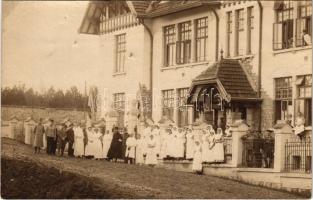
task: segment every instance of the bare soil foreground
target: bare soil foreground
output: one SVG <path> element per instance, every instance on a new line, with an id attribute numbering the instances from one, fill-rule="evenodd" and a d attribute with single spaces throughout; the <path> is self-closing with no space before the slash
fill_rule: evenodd
<path id="1" fill-rule="evenodd" d="M 31 147 L 9 139 L 2 138 L 1 165 L 1 194 L 2 198 L 107 198 L 254 198 L 266 198 L 264 199 L 275 198 L 285 199 L 306 198 L 293 194 L 269 189 L 261 187 L 253 186 L 234 181 L 210 176 L 179 172 L 157 168 L 151 168 L 146 166 L 128 165 L 121 163 L 113 163 L 105 161 L 98 161 L 74 158 L 50 156 L 43 153 L 39 155 L 33 155 Z"/>

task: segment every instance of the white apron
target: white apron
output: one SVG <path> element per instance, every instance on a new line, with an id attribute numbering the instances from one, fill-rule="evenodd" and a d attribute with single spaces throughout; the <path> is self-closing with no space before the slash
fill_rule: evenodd
<path id="1" fill-rule="evenodd" d="M 193 158 L 192 169 L 194 171 L 202 171 L 202 159 L 201 148 L 200 143 L 199 145 L 195 145 Z"/>
<path id="2" fill-rule="evenodd" d="M 94 139 L 93 142 L 94 140 L 93 152 L 94 158 L 101 159 L 99 158 L 103 158 L 102 149 L 101 137 L 101 133 L 94 133 L 93 135 Z"/>
<path id="3" fill-rule="evenodd" d="M 94 142 L 93 132 L 88 130 L 87 131 L 88 142 L 85 149 L 85 155 L 88 156 L 94 156 L 93 153 L 93 144 L 94 146 L 93 142 Z"/>
<path id="4" fill-rule="evenodd" d="M 223 162 L 224 160 L 224 148 L 222 139 L 222 135 L 221 134 L 217 134 L 215 135 L 214 136 L 215 144 L 213 148 L 214 156 L 214 161 L 219 162 Z"/>
<path id="5" fill-rule="evenodd" d="M 79 127 L 77 127 L 73 129 L 74 131 L 74 156 L 83 156 L 84 154 L 84 137 L 83 130 Z"/>
<path id="6" fill-rule="evenodd" d="M 194 146 L 195 146 L 194 142 L 194 138 L 193 133 L 188 133 L 186 136 L 186 159 L 192 159 L 194 156 Z"/>
<path id="7" fill-rule="evenodd" d="M 103 145 L 102 150 L 102 156 L 103 158 L 107 158 L 107 156 L 112 140 L 113 136 L 110 132 L 109 134 L 105 134 L 103 137 L 102 142 Z"/>
<path id="8" fill-rule="evenodd" d="M 146 154 L 146 143 L 144 139 L 141 138 L 137 140 L 136 143 L 136 163 L 139 164 L 144 164 L 144 156 L 142 155 Z"/>
<path id="9" fill-rule="evenodd" d="M 155 139 L 149 139 L 147 142 L 147 151 L 145 164 L 150 165 L 156 165 L 157 163 L 156 143 Z"/>
<path id="10" fill-rule="evenodd" d="M 126 141 L 126 149 L 125 156 L 129 158 L 135 158 L 136 141 L 137 140 L 133 137 L 128 137 Z"/>

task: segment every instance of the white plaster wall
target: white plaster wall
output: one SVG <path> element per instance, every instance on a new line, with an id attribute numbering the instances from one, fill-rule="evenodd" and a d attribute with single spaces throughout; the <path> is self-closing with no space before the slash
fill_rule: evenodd
<path id="1" fill-rule="evenodd" d="M 179 13 L 168 15 L 161 18 L 157 18 L 153 20 L 152 28 L 154 36 L 153 69 L 153 117 L 154 121 L 160 120 L 162 113 L 162 90 L 173 89 L 186 88 L 190 87 L 192 79 L 199 75 L 203 71 L 209 67 L 209 65 L 213 64 L 215 60 L 216 32 L 216 20 L 214 14 L 205 7 L 190 10 Z M 166 26 L 200 18 L 208 16 L 208 41 L 207 46 L 208 56 L 208 60 L 209 61 L 195 64 L 194 62 L 184 65 L 179 65 L 175 66 L 165 69 L 163 65 L 164 62 L 163 57 L 164 52 L 163 43 L 163 27 Z M 192 40 L 192 48 L 191 53 L 193 54 L 195 42 Z M 175 120 L 177 117 L 175 114 L 174 116 Z"/>

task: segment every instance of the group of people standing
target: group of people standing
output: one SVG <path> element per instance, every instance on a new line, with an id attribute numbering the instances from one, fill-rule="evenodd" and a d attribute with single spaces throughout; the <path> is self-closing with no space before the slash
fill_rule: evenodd
<path id="1" fill-rule="evenodd" d="M 202 163 L 220 163 L 224 162 L 224 146 L 223 137 L 231 137 L 231 131 L 228 125 L 224 133 L 219 127 L 216 132 L 210 124 L 205 129 L 189 128 L 179 128 L 174 125 L 170 125 L 166 128 L 161 128 L 157 125 L 146 125 L 142 135 L 137 140 L 139 149 L 136 159 L 140 162 L 144 161 L 149 164 L 157 162 L 157 159 L 172 160 L 193 160 L 193 170 L 196 172 L 202 172 Z"/>
<path id="2" fill-rule="evenodd" d="M 68 156 L 73 157 L 75 156 L 80 157 L 84 154 L 84 140 L 83 142 L 84 135 L 82 129 L 78 125 L 62 123 L 60 127 L 56 126 L 53 119 L 49 119 L 47 124 L 43 124 L 43 119 L 40 119 L 38 123 L 35 127 L 33 131 L 34 135 L 34 141 L 33 145 L 35 154 L 39 153 L 41 148 L 45 148 L 47 154 L 52 155 L 58 155 L 63 156 L 66 145 L 67 145 Z"/>
<path id="3" fill-rule="evenodd" d="M 114 126 L 112 130 L 107 130 L 103 127 L 90 125 L 86 127 L 84 123 L 77 124 L 67 123 L 63 123 L 60 128 L 56 128 L 54 122 L 51 118 L 48 124 L 44 126 L 41 118 L 34 130 L 35 139 L 34 140 L 35 153 L 39 153 L 40 149 L 44 146 L 44 141 L 46 141 L 46 148 L 47 154 L 53 155 L 57 154 L 61 156 L 64 154 L 66 143 L 68 147 L 68 156 L 83 157 L 97 159 L 104 159 L 112 161 L 124 160 L 124 162 L 132 164 L 144 164 L 152 166 L 158 164 L 158 159 L 171 160 L 188 160 L 193 161 L 192 169 L 196 172 L 202 172 L 202 163 L 219 163 L 224 162 L 224 149 L 223 138 L 232 136 L 228 126 L 224 132 L 220 127 L 215 131 L 210 124 L 205 128 L 180 128 L 172 124 L 166 127 L 161 126 L 158 124 L 146 124 L 141 133 L 138 133 L 136 128 L 129 133 L 125 128 L 122 134 L 118 128 Z"/>

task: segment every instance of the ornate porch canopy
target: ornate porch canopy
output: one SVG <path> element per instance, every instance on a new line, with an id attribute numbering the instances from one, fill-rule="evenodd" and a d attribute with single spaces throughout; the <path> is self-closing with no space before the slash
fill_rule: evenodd
<path id="1" fill-rule="evenodd" d="M 213 86 L 217 89 L 222 98 L 227 102 L 236 101 L 261 101 L 256 92 L 249 81 L 247 76 L 241 65 L 238 60 L 228 59 L 222 59 L 208 68 L 195 78 L 192 82 L 189 92 L 187 103 L 190 104 L 196 101 L 200 93 L 204 87 Z"/>

